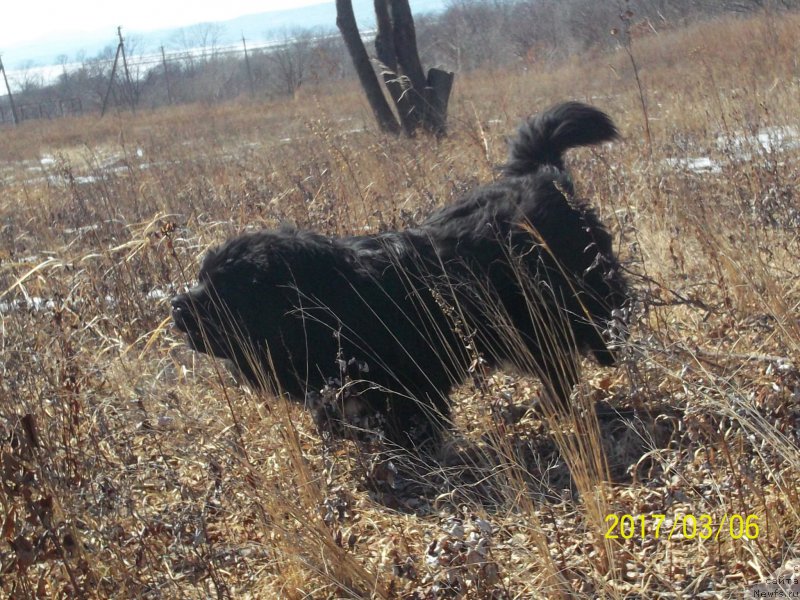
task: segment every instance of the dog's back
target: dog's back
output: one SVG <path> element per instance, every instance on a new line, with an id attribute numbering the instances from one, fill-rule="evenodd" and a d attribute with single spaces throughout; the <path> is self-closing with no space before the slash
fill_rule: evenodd
<path id="1" fill-rule="evenodd" d="M 564 203 L 564 197 L 573 195 L 572 182 L 564 167 L 563 157 L 567 150 L 575 147 L 598 144 L 619 138 L 618 130 L 609 116 L 597 108 L 578 102 L 564 102 L 528 119 L 519 129 L 516 136 L 510 141 L 508 162 L 500 168 L 504 177 L 498 181 L 473 190 L 458 202 L 445 207 L 431 215 L 422 225 L 423 230 L 435 230 L 441 240 L 451 236 L 462 240 L 465 235 L 475 234 L 485 237 L 487 224 L 493 224 L 493 235 L 507 236 L 510 224 L 527 222 L 534 225 L 548 215 L 552 217 L 562 211 L 549 205 L 553 202 Z"/>
<path id="2" fill-rule="evenodd" d="M 452 298 L 444 294 L 446 300 L 461 307 L 461 315 L 475 335 L 475 344 L 491 364 L 525 361 L 520 355 L 520 345 L 527 346 L 528 356 L 538 363 L 538 372 L 550 383 L 563 402 L 577 379 L 577 370 L 569 357 L 573 348 L 593 355 L 601 364 L 613 364 L 614 358 L 601 333 L 612 320 L 612 311 L 627 301 L 627 287 L 612 248 L 612 238 L 588 203 L 575 197 L 572 180 L 564 166 L 564 154 L 571 148 L 614 140 L 620 136 L 611 119 L 600 110 L 578 102 L 564 102 L 526 121 L 511 142 L 508 162 L 502 168 L 503 178 L 469 192 L 461 201 L 441 209 L 422 224 L 422 231 L 432 240 L 439 263 L 431 265 L 431 271 L 443 269 L 449 282 L 469 281 L 472 285 L 451 284 Z"/>

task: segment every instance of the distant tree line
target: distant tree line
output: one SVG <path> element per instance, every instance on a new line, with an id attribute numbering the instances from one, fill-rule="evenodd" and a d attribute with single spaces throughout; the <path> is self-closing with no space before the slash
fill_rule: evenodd
<path id="1" fill-rule="evenodd" d="M 524 65 L 531 61 L 556 61 L 588 50 L 616 46 L 619 42 L 610 32 L 621 25 L 620 14 L 630 9 L 637 24 L 655 30 L 676 26 L 724 14 L 745 14 L 766 10 L 784 11 L 800 8 L 800 0 L 628 0 L 608 1 L 586 0 L 450 0 L 448 9 L 443 14 L 416 19 L 418 44 L 424 51 L 427 64 L 439 64 L 457 72 L 492 66 Z"/>
<path id="2" fill-rule="evenodd" d="M 620 25 L 620 12 L 631 10 L 637 22 L 656 29 L 725 13 L 749 13 L 762 10 L 790 10 L 800 8 L 800 0 L 621 0 L 617 2 L 599 2 L 595 0 L 451 0 L 444 12 L 434 15 L 415 15 L 417 43 L 422 61 L 457 73 L 485 67 L 511 67 L 537 61 L 556 61 L 591 48 L 601 48 L 619 43 L 609 32 Z M 117 74 L 110 88 L 111 103 L 124 108 L 133 99 L 139 107 L 156 107 L 172 104 L 199 102 L 215 103 L 246 96 L 261 98 L 295 95 L 304 85 L 335 82 L 356 77 L 349 56 L 333 22 L 327 31 L 305 29 L 285 32 L 282 41 L 268 47 L 245 49 L 245 41 L 237 48 L 223 48 L 219 42 L 222 32 L 218 25 L 205 24 L 183 29 L 166 50 L 145 53 L 135 39 L 125 39 L 131 79 L 130 85 Z M 96 56 L 58 57 L 61 72 L 54 81 L 45 82 L 30 63 L 10 83 L 21 118 L 53 117 L 77 112 L 98 111 L 109 89 L 115 46 L 111 45 Z M 9 97 L 0 89 L 0 121 L 11 121 Z"/>

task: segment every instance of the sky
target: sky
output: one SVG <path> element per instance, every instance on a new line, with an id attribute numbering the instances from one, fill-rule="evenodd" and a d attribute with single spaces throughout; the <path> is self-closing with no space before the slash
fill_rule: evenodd
<path id="1" fill-rule="evenodd" d="M 16 46 L 31 44 L 47 39 L 66 37 L 78 34 L 113 29 L 120 25 L 129 30 L 145 31 L 190 25 L 198 22 L 224 20 L 250 14 L 323 3 L 334 0 L 177 0 L 28 0 L 16 1 L 6 0 L 0 12 L 0 52 Z"/>

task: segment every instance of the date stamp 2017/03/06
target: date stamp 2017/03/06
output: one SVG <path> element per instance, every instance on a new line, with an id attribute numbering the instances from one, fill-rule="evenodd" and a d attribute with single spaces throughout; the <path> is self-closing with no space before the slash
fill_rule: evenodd
<path id="1" fill-rule="evenodd" d="M 656 539 L 664 537 L 669 540 L 676 539 L 719 540 L 721 536 L 727 536 L 734 540 L 745 539 L 752 540 L 757 539 L 760 531 L 758 523 L 759 519 L 757 515 L 731 514 L 723 514 L 719 519 L 707 514 L 676 514 L 670 517 L 658 513 L 634 515 L 613 513 L 606 516 L 605 520 L 608 527 L 604 535 L 605 539 L 626 539 L 652 537 Z"/>

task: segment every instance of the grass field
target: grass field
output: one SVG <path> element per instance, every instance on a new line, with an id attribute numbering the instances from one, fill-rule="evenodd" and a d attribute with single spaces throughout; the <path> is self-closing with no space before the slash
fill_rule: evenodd
<path id="1" fill-rule="evenodd" d="M 294 101 L 178 107 L 152 112 L 26 123 L 0 131 L 0 439 L 2 446 L 0 593 L 3 597 L 176 598 L 734 598 L 776 573 L 800 572 L 800 309 L 800 16 L 763 14 L 749 20 L 726 20 L 641 35 L 627 51 L 574 58 L 565 64 L 458 75 L 451 106 L 451 134 L 441 142 L 387 138 L 376 131 L 359 89 L 303 89 Z M 539 382 L 500 372 L 459 390 L 454 399 L 457 429 L 439 461 L 400 456 L 389 463 L 346 442 L 323 443 L 303 408 L 238 387 L 221 366 L 189 350 L 169 322 L 169 297 L 193 280 L 205 249 L 240 231 L 289 223 L 334 235 L 404 228 L 481 182 L 491 181 L 505 154 L 504 140 L 524 116 L 570 97 L 595 104 L 615 118 L 625 138 L 612 146 L 574 152 L 568 159 L 580 195 L 589 198 L 612 230 L 638 298 L 620 368 L 602 369 L 587 361 L 571 418 L 542 420 L 524 409 L 537 395 Z M 579 407 L 594 403 L 620 410 L 623 416 L 591 418 Z"/>

